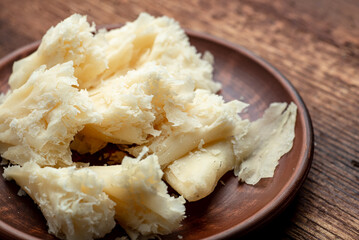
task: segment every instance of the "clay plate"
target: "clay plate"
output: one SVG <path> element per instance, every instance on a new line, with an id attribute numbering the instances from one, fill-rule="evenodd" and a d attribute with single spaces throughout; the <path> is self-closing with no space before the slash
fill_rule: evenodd
<path id="1" fill-rule="evenodd" d="M 215 56 L 215 62 L 214 79 L 224 84 L 221 93 L 226 100 L 240 99 L 250 104 L 248 111 L 243 117 L 254 120 L 261 116 L 271 102 L 295 102 L 298 108 L 294 145 L 291 151 L 282 157 L 273 178 L 263 179 L 254 186 L 238 183 L 232 172 L 227 173 L 210 196 L 197 202 L 186 204 L 188 218 L 183 221 L 182 227 L 172 234 L 162 237 L 162 239 L 178 239 L 179 235 L 187 240 L 194 239 L 220 239 L 240 236 L 270 220 L 288 205 L 302 184 L 310 167 L 313 150 L 313 132 L 309 115 L 304 103 L 297 92 L 287 79 L 269 64 L 242 47 L 230 43 L 204 34 L 191 31 L 187 31 L 190 37 L 191 43 L 202 53 L 207 50 Z M 0 239 L 55 239 L 55 237 L 47 233 L 46 222 L 40 211 L 28 196 L 20 197 L 16 194 L 20 188 L 13 182 L 6 181 L 0 176 Z M 36 42 L 14 52 L 0 60 L 0 90 L 5 93 L 8 88 L 7 81 L 10 74 L 13 62 L 28 55 L 36 49 L 40 42 Z M 122 235 L 123 231 L 118 225 L 113 231 L 104 238 L 113 239 Z"/>

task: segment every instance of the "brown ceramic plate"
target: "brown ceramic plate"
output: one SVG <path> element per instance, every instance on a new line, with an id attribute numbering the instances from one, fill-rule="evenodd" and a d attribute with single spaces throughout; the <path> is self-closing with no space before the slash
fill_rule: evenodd
<path id="1" fill-rule="evenodd" d="M 310 167 L 313 148 L 313 134 L 310 117 L 302 99 L 289 81 L 268 63 L 241 47 L 219 39 L 204 34 L 191 31 L 187 31 L 193 44 L 200 52 L 209 51 L 215 56 L 215 64 L 214 79 L 224 84 L 221 93 L 226 100 L 239 99 L 251 104 L 245 116 L 253 120 L 261 116 L 271 102 L 294 102 L 298 107 L 298 112 L 295 130 L 295 138 L 292 150 L 281 158 L 273 178 L 263 179 L 254 186 L 238 183 L 232 172 L 226 174 L 222 179 L 223 184 L 219 184 L 211 195 L 197 202 L 186 204 L 188 217 L 184 220 L 182 228 L 170 235 L 165 236 L 161 239 L 178 239 L 179 235 L 186 239 L 219 239 L 240 236 L 270 220 L 288 205 L 302 184 Z M 9 182 L 0 177 L 0 239 L 56 239 L 48 234 L 45 220 L 40 211 L 28 196 L 24 197 L 16 196 L 19 188 L 14 182 Z M 14 61 L 26 56 L 35 50 L 39 42 L 23 47 L 0 60 L 0 90 L 4 92 L 8 89 L 7 82 Z M 112 239 L 121 235 L 122 231 L 120 227 L 116 227 L 114 231 L 105 238 Z"/>

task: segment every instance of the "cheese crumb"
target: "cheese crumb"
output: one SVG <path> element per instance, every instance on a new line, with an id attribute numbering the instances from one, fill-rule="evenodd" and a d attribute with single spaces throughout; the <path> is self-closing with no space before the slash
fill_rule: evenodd
<path id="1" fill-rule="evenodd" d="M 20 188 L 17 194 L 19 196 L 26 196 L 27 195 L 25 191 L 24 190 Z"/>

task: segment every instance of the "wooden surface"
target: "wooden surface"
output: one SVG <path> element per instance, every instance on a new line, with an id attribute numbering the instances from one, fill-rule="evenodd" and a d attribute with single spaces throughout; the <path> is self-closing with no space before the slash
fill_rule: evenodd
<path id="1" fill-rule="evenodd" d="M 308 108 L 313 121 L 315 137 L 315 147 L 313 163 L 307 179 L 292 204 L 277 218 L 266 226 L 247 236 L 248 239 L 262 238 L 275 239 L 359 239 L 359 55 L 359 2 L 352 0 L 332 1 L 328 0 L 304 1 L 287 0 L 195 1 L 104 1 L 97 0 L 85 1 L 40 1 L 0 0 L 0 58 L 21 46 L 40 39 L 47 29 L 73 13 L 87 14 L 90 21 L 95 21 L 97 25 L 119 23 L 134 20 L 140 12 L 145 11 L 157 16 L 166 15 L 174 18 L 180 22 L 183 27 L 205 32 L 243 46 L 265 59 L 281 71 L 293 84 L 300 93 Z"/>

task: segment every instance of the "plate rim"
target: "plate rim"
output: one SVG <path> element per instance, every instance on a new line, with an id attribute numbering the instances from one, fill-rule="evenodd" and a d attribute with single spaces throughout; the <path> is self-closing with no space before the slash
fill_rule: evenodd
<path id="1" fill-rule="evenodd" d="M 304 124 L 305 141 L 305 154 L 298 168 L 276 196 L 267 204 L 261 209 L 250 217 L 228 229 L 211 236 L 203 238 L 207 240 L 224 239 L 236 236 L 242 236 L 257 228 L 262 226 L 280 214 L 289 204 L 294 198 L 303 184 L 309 172 L 312 162 L 314 150 L 314 134 L 312 122 L 309 112 L 302 98 L 291 82 L 277 69 L 267 61 L 244 47 L 221 38 L 206 33 L 188 29 L 184 29 L 189 38 L 199 38 L 228 48 L 248 58 L 256 63 L 270 73 L 280 84 L 297 104 L 298 108 L 299 116 Z M 41 41 L 39 40 L 23 46 L 6 55 L 0 59 L 0 70 L 8 64 L 20 59 L 25 55 L 28 55 L 38 47 Z M 5 238 L 18 239 L 40 240 L 38 238 L 28 234 L 17 229 L 0 219 L 0 236 Z M 101 26 L 109 30 L 123 26 L 123 24 L 114 24 L 112 25 Z"/>

